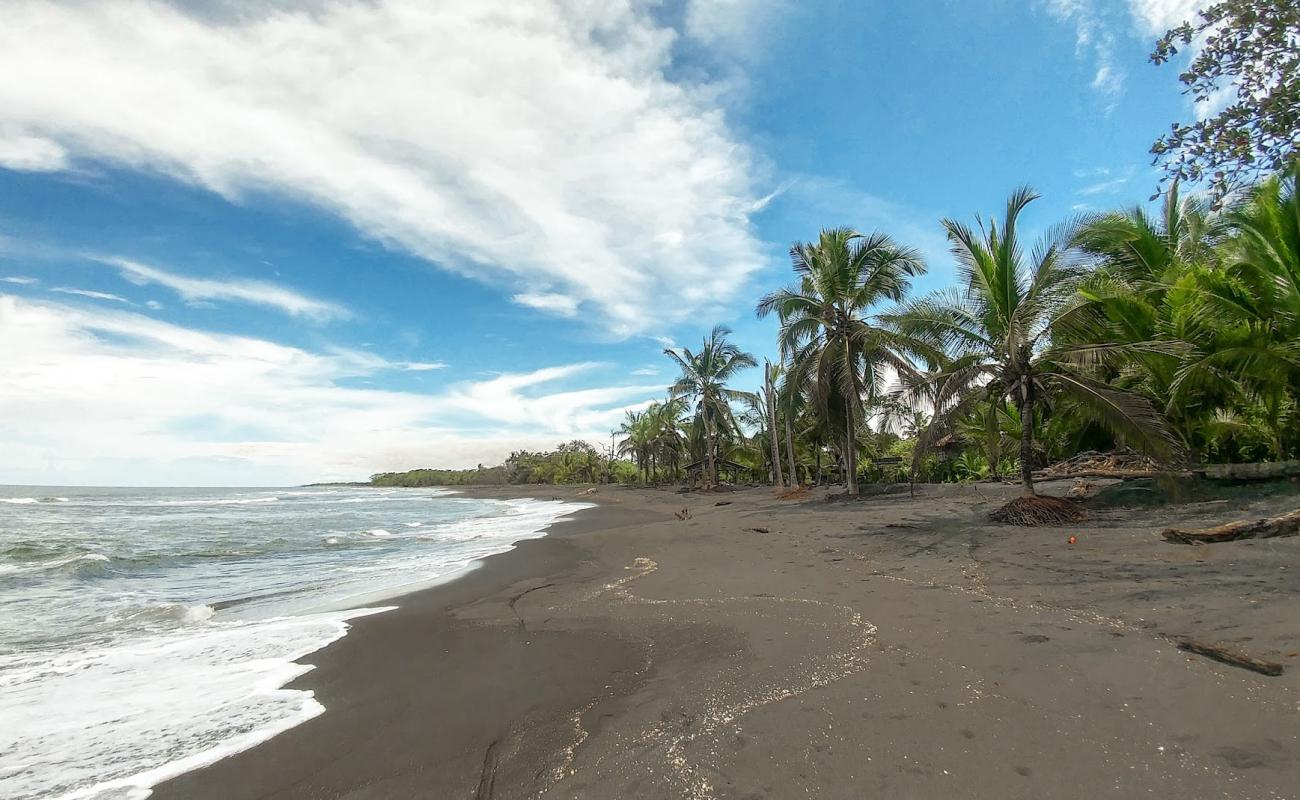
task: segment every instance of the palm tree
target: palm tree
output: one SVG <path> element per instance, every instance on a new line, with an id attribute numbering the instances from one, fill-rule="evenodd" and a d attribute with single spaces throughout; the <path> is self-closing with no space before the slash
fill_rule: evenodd
<path id="1" fill-rule="evenodd" d="M 668 391 L 673 398 L 689 398 L 695 403 L 695 423 L 699 428 L 704 448 L 704 457 L 707 480 L 712 485 L 718 485 L 718 442 L 720 433 L 738 432 L 730 402 L 746 400 L 751 394 L 727 388 L 727 382 L 744 369 L 758 366 L 755 358 L 727 339 L 731 332 L 727 327 L 719 325 L 714 327 L 697 354 L 686 348 L 677 349 L 667 348 L 663 352 L 674 360 L 682 372 Z"/>
<path id="2" fill-rule="evenodd" d="M 756 307 L 760 318 L 776 312 L 781 324 L 779 343 L 790 373 L 786 380 L 817 400 L 820 414 L 840 417 L 847 494 L 858 495 L 856 458 L 858 425 L 863 421 L 862 403 L 876 394 L 886 369 L 902 373 L 914 370 L 907 355 L 930 351 L 912 338 L 879 325 L 869 312 L 882 300 L 901 301 L 910 286 L 910 277 L 924 273 L 923 261 L 914 250 L 901 247 L 885 234 L 864 235 L 846 228 L 822 230 L 817 243 L 796 243 L 789 253 L 800 284 L 766 295 Z"/>
<path id="3" fill-rule="evenodd" d="M 1226 229 L 1221 216 L 1213 215 L 1202 198 L 1181 198 L 1176 183 L 1166 195 L 1161 213 L 1154 216 L 1141 207 L 1090 217 L 1079 230 L 1076 241 L 1081 250 L 1098 259 L 1098 268 L 1083 280 L 1079 288 L 1079 302 L 1055 323 L 1055 334 L 1059 340 L 1093 344 L 1122 343 L 1131 347 L 1126 360 L 1106 377 L 1111 384 L 1142 393 L 1157 405 L 1188 448 L 1197 449 L 1197 435 L 1223 398 L 1225 386 L 1219 381 L 1212 391 L 1195 395 L 1177 394 L 1172 390 L 1189 351 L 1206 335 L 1204 316 L 1196 310 L 1204 270 L 1216 268 Z M 1147 346 L 1160 340 L 1164 347 Z"/>
<path id="4" fill-rule="evenodd" d="M 1214 370 L 1222 370 L 1238 379 L 1261 408 L 1275 458 L 1285 458 L 1288 448 L 1283 435 L 1286 416 L 1294 416 L 1300 387 L 1300 190 L 1300 164 L 1284 175 L 1274 176 L 1255 187 L 1243 202 L 1227 214 L 1227 223 L 1236 236 L 1227 249 L 1225 277 L 1206 293 L 1207 308 L 1219 325 L 1219 338 L 1202 363 Z"/>
<path id="5" fill-rule="evenodd" d="M 942 291 L 912 302 L 884 316 L 884 321 L 900 332 L 946 350 L 950 358 L 938 371 L 911 385 L 911 396 L 931 402 L 935 417 L 916 448 L 917 455 L 990 393 L 1009 398 L 1020 414 L 1020 474 L 1025 496 L 1034 496 L 1034 409 L 1049 399 L 1067 398 L 1084 414 L 1093 416 L 1106 425 L 1153 445 L 1170 446 L 1161 417 L 1146 400 L 1130 393 L 1116 390 L 1086 373 L 1086 367 L 1105 361 L 1120 345 L 1053 346 L 1050 337 L 1054 320 L 1068 308 L 1083 273 L 1073 247 L 1074 229 L 1068 225 L 1046 235 L 1027 259 L 1018 236 L 1019 214 L 1039 196 L 1026 186 L 1010 196 L 1002 223 L 978 221 L 979 234 L 963 223 L 947 219 L 943 223 L 959 266 L 962 289 Z"/>
<path id="6" fill-rule="evenodd" d="M 683 433 L 684 417 L 686 412 L 685 401 L 680 398 L 670 398 L 662 402 L 652 404 L 646 411 L 649 418 L 649 438 L 651 451 L 656 462 L 665 464 L 674 478 L 678 475 L 682 457 L 686 451 L 687 443 Z"/>
<path id="7" fill-rule="evenodd" d="M 774 483 L 777 488 L 782 488 L 786 486 L 780 452 L 780 436 L 778 424 L 778 394 L 776 386 L 780 373 L 780 364 L 774 365 L 769 361 L 765 361 L 764 368 L 764 399 L 766 406 L 766 423 L 771 453 Z M 797 480 L 792 472 L 791 481 Z"/>
<path id="8" fill-rule="evenodd" d="M 645 483 L 649 483 L 649 419 L 646 411 L 627 410 L 622 424 L 613 434 L 622 438 L 618 446 L 618 454 L 626 456 L 630 456 L 643 474 Z"/>

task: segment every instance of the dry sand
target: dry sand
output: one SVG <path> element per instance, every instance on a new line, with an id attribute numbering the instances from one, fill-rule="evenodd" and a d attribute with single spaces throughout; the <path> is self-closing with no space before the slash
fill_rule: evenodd
<path id="1" fill-rule="evenodd" d="M 1038 798 L 1153 797 L 1300 798 L 1300 537 L 1191 547 L 1163 543 L 1155 532 L 1179 521 L 1195 526 L 1295 509 L 1298 497 L 1100 512 L 1090 523 L 1065 529 L 1012 528 L 988 523 L 983 516 L 1016 487 L 929 486 L 848 503 L 780 501 L 766 488 L 712 496 L 601 487 L 590 499 L 600 503 L 454 583 L 401 598 L 398 611 L 358 620 L 349 636 L 305 660 L 319 666 L 299 683 L 315 690 L 327 713 L 250 751 L 159 786 L 156 798 L 592 798 Z M 1179 651 L 1171 641 L 1181 635 L 1221 643 L 1288 665 L 1281 677 L 1266 677 Z M 511 488 L 478 492 L 502 497 L 529 493 Z M 535 495 L 575 497 L 568 487 Z"/>

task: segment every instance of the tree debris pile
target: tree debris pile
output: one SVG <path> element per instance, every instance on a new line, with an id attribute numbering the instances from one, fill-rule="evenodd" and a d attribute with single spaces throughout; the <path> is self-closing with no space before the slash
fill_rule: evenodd
<path id="1" fill-rule="evenodd" d="M 1162 471 L 1162 466 L 1150 456 L 1131 450 L 1125 449 L 1105 453 L 1094 451 L 1087 451 L 1049 466 L 1035 473 L 1037 479 L 1044 480 L 1077 478 L 1107 478 L 1150 477 Z"/>
<path id="2" fill-rule="evenodd" d="M 1087 512 L 1081 505 L 1068 499 L 1046 496 L 1019 497 L 990 513 L 990 518 L 995 521 L 1007 524 L 1026 526 L 1059 525 L 1081 522 L 1087 519 Z"/>

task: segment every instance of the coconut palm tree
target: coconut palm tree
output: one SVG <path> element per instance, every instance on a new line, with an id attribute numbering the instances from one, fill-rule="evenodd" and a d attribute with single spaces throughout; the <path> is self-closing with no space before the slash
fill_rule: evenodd
<path id="1" fill-rule="evenodd" d="M 755 358 L 728 340 L 731 330 L 718 324 L 704 341 L 698 354 L 687 348 L 665 348 L 664 353 L 675 361 L 681 371 L 679 378 L 668 390 L 672 398 L 689 398 L 695 405 L 695 422 L 703 444 L 706 475 L 710 485 L 718 485 L 718 444 L 720 435 L 739 432 L 730 403 L 747 400 L 751 394 L 729 388 L 726 384 L 744 369 L 758 366 Z"/>
<path id="2" fill-rule="evenodd" d="M 764 384 L 765 420 L 770 446 L 774 485 L 778 488 L 785 488 L 786 485 L 780 451 L 780 440 L 781 436 L 778 424 L 778 400 L 777 383 L 780 376 L 780 365 L 765 361 L 764 368 Z M 797 480 L 792 471 L 791 476 L 792 483 Z"/>
<path id="3" fill-rule="evenodd" d="M 1190 366 L 1182 382 L 1195 381 L 1193 369 L 1207 374 L 1224 373 L 1237 379 L 1261 410 L 1275 458 L 1285 458 L 1288 448 L 1283 432 L 1289 418 L 1297 415 L 1296 399 L 1300 392 L 1300 190 L 1300 165 L 1283 175 L 1275 176 L 1254 187 L 1244 201 L 1227 213 L 1227 223 L 1235 235 L 1226 248 L 1225 270 L 1216 280 L 1209 280 L 1203 298 L 1205 309 L 1218 326 L 1212 346 L 1200 353 L 1204 357 Z"/>
<path id="4" fill-rule="evenodd" d="M 1162 212 L 1154 216 L 1141 207 L 1089 217 L 1079 230 L 1076 239 L 1079 248 L 1097 261 L 1097 268 L 1079 284 L 1079 301 L 1053 325 L 1057 340 L 1091 344 L 1122 343 L 1130 348 L 1124 363 L 1112 368 L 1106 379 L 1113 385 L 1144 394 L 1160 408 L 1185 445 L 1195 450 L 1199 447 L 1198 434 L 1230 388 L 1220 382 L 1212 391 L 1176 395 L 1172 389 L 1194 341 L 1205 339 L 1207 319 L 1197 310 L 1203 274 L 1218 267 L 1226 229 L 1222 216 L 1212 214 L 1203 199 L 1181 197 L 1176 183 L 1165 196 Z M 1164 343 L 1160 348 L 1146 345 L 1157 341 Z"/>
<path id="5" fill-rule="evenodd" d="M 863 403 L 878 394 L 885 372 L 911 373 L 910 354 L 933 354 L 927 347 L 899 331 L 883 328 L 870 313 L 882 300 L 901 301 L 910 286 L 910 278 L 925 272 L 918 252 L 898 245 L 885 234 L 864 235 L 846 228 L 822 230 L 817 243 L 797 243 L 789 251 L 799 283 L 765 296 L 756 307 L 760 318 L 776 312 L 781 324 L 779 344 L 789 372 L 787 381 L 817 400 L 820 414 L 839 417 L 847 494 L 858 495 L 856 458 Z"/>
<path id="6" fill-rule="evenodd" d="M 959 270 L 961 289 L 944 291 L 910 302 L 881 318 L 894 329 L 947 351 L 949 358 L 942 367 L 919 382 L 908 381 L 910 396 L 932 403 L 935 417 L 918 444 L 916 456 L 991 393 L 1007 397 L 1019 412 L 1021 477 L 1024 496 L 1034 496 L 1034 411 L 1051 400 L 1068 399 L 1080 412 L 1152 446 L 1171 447 L 1162 419 L 1149 402 L 1135 394 L 1113 389 L 1087 371 L 1123 347 L 1113 344 L 1062 346 L 1051 343 L 1052 323 L 1069 307 L 1084 272 L 1073 246 L 1075 229 L 1068 225 L 1047 234 L 1027 258 L 1021 246 L 1018 227 L 1020 213 L 1039 196 L 1026 186 L 1011 195 L 1002 222 L 977 220 L 979 233 L 963 223 L 947 219 L 943 221 Z"/>

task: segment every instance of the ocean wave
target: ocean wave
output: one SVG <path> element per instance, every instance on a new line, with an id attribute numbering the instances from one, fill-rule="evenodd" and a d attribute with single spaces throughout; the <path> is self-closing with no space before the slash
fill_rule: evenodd
<path id="1" fill-rule="evenodd" d="M 236 624 L 220 624 L 133 640 L 130 647 L 100 647 L 72 653 L 28 654 L 17 660 L 4 659 L 0 717 L 16 722 L 6 733 L 7 747 L 0 755 L 0 773 L 5 776 L 6 796 L 27 798 L 63 796 L 90 798 L 144 797 L 156 783 L 247 749 L 324 711 L 310 691 L 283 689 L 288 682 L 312 668 L 296 661 L 345 635 L 350 619 L 391 609 L 385 607 Z M 84 703 L 87 696 L 114 698 L 114 702 Z M 130 704 L 130 715 L 121 714 L 122 703 Z M 206 614 L 201 608 L 180 613 Z"/>
<path id="2" fill-rule="evenodd" d="M 155 500 L 150 505 L 167 506 L 196 506 L 219 505 L 246 505 L 279 502 L 280 498 L 276 496 L 248 498 L 227 498 L 172 500 Z"/>

